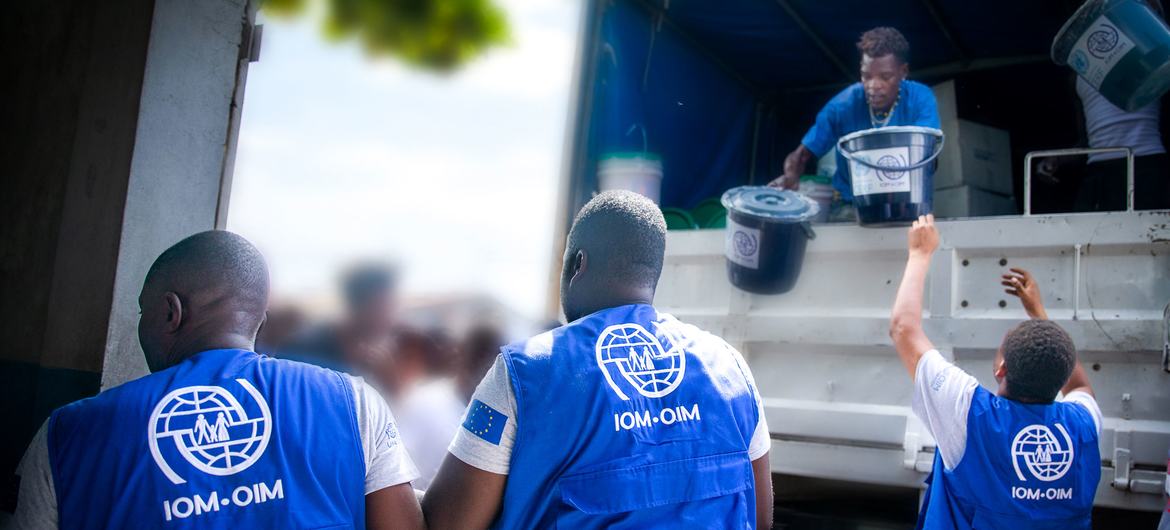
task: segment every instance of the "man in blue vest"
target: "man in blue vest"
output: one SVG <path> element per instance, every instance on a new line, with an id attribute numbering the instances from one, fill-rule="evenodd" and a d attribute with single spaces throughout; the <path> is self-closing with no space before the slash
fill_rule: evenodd
<path id="1" fill-rule="evenodd" d="M 256 333 L 263 320 L 268 299 L 268 269 L 258 250 L 237 234 L 211 230 L 191 236 L 166 250 L 151 266 L 140 295 L 139 338 L 152 374 L 55 410 L 37 435 L 23 459 L 16 522 L 22 528 L 275 528 L 366 527 L 387 528 L 423 528 L 422 514 L 409 482 L 418 475 L 398 437 L 393 416 L 378 393 L 360 379 L 310 365 L 268 358 L 253 352 Z"/>
<path id="2" fill-rule="evenodd" d="M 860 81 L 847 87 L 827 102 L 817 115 L 816 120 L 797 146 L 785 159 L 783 175 L 775 179 L 770 185 L 796 190 L 808 163 L 834 150 L 840 138 L 852 132 L 888 126 L 920 126 L 939 128 L 940 124 L 936 100 L 930 88 L 920 83 L 906 79 L 909 74 L 910 44 L 897 29 L 890 27 L 877 27 L 862 34 L 856 46 L 860 54 Z M 844 202 L 852 202 L 854 195 L 846 160 L 838 153 L 833 183 Z"/>
<path id="3" fill-rule="evenodd" d="M 506 346 L 473 395 L 462 426 L 422 504 L 431 529 L 530 528 L 768 528 L 771 524 L 772 496 L 768 455 L 770 442 L 759 395 L 742 356 L 723 340 L 657 311 L 651 304 L 664 260 L 665 222 L 654 202 L 631 192 L 604 192 L 585 205 L 576 217 L 568 237 L 561 280 L 561 302 L 568 324 L 527 340 Z"/>
<path id="4" fill-rule="evenodd" d="M 923 332 L 921 315 L 924 281 L 939 239 L 932 215 L 916 220 L 909 232 L 909 258 L 893 309 L 890 333 L 900 357 L 914 381 L 913 409 L 936 440 L 936 455 L 917 528 L 934 529 L 1089 529 L 1094 496 L 1100 476 L 1099 439 L 1101 414 L 1070 337 L 1057 325 L 1047 319 L 1035 280 L 1022 269 L 1004 277 L 1007 292 L 1019 297 L 1031 319 L 1008 331 L 995 357 L 994 373 L 999 386 L 996 395 L 978 385 L 976 379 L 943 358 Z M 1055 399 L 1063 391 L 1063 400 Z"/>

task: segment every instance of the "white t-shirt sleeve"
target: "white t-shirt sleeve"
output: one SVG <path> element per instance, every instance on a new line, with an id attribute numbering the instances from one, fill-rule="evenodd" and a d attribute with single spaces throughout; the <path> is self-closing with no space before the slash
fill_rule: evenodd
<path id="1" fill-rule="evenodd" d="M 356 417 L 365 457 L 366 474 L 365 479 L 365 493 L 368 494 L 392 486 L 411 482 L 419 477 L 419 473 L 408 452 L 399 434 L 394 417 L 388 405 L 379 392 L 359 377 L 349 376 L 353 385 Z"/>
<path id="2" fill-rule="evenodd" d="M 931 350 L 923 354 L 917 365 L 914 381 L 915 388 L 912 400 L 912 410 L 928 428 L 936 443 L 946 469 L 954 469 L 961 460 L 965 451 L 968 415 L 973 394 L 978 386 L 976 379 L 948 361 L 936 350 Z"/>
<path id="3" fill-rule="evenodd" d="M 458 429 L 448 448 L 450 453 L 465 463 L 479 469 L 493 473 L 505 475 L 509 473 L 511 455 L 515 442 L 517 426 L 515 393 L 510 383 L 506 364 L 501 354 L 496 360 L 476 389 L 469 405 L 463 416 L 462 426 Z M 491 409 L 490 413 L 497 418 L 502 417 L 504 425 L 497 443 L 494 435 L 488 434 L 486 438 L 471 431 L 467 428 L 469 414 L 482 413 L 484 405 Z"/>
<path id="4" fill-rule="evenodd" d="M 771 447 L 771 440 L 762 399 L 752 373 L 749 367 L 739 351 L 727 344 L 727 349 L 731 352 L 735 360 L 748 382 L 759 414 L 759 418 L 754 429 L 748 450 L 749 459 L 754 461 L 768 453 Z"/>
<path id="5" fill-rule="evenodd" d="M 15 529 L 58 529 L 58 509 L 49 456 L 47 440 L 47 420 L 36 433 L 18 467 L 17 474 L 21 477 L 17 505 L 13 520 Z"/>
<path id="6" fill-rule="evenodd" d="M 1098 404 L 1093 396 L 1083 391 L 1074 391 L 1065 395 L 1061 401 L 1068 403 L 1075 403 L 1080 405 L 1086 409 L 1091 416 L 1097 430 L 1097 434 L 1100 435 L 1101 429 L 1101 412 Z"/>

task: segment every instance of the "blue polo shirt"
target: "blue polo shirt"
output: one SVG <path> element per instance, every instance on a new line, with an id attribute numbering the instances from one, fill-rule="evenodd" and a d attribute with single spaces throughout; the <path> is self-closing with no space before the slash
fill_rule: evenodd
<path id="1" fill-rule="evenodd" d="M 818 158 L 835 147 L 840 138 L 850 133 L 873 128 L 862 84 L 858 82 L 847 87 L 831 99 L 818 114 L 815 123 L 800 142 Z M 886 126 L 920 126 L 940 128 L 936 99 L 929 87 L 915 81 L 905 80 L 901 83 L 899 100 Z M 847 201 L 852 201 L 853 196 L 847 161 L 838 152 L 837 157 L 837 169 L 833 180 L 835 188 L 840 191 L 842 198 Z"/>

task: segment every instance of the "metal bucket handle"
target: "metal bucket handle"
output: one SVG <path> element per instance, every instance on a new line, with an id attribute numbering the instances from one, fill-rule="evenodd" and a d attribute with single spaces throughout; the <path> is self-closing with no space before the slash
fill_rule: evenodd
<path id="1" fill-rule="evenodd" d="M 906 167 L 894 166 L 880 166 L 859 158 L 854 158 L 855 152 L 850 151 L 844 147 L 844 142 L 845 138 L 840 139 L 837 146 L 839 152 L 848 160 L 876 170 L 892 172 L 901 172 L 910 171 L 924 167 L 932 162 L 941 154 L 945 141 L 945 135 L 938 134 L 938 142 L 935 151 L 932 155 L 921 161 Z"/>
<path id="2" fill-rule="evenodd" d="M 811 225 L 810 221 L 802 221 L 798 224 L 800 224 L 801 228 L 810 241 L 816 239 L 816 234 Z"/>

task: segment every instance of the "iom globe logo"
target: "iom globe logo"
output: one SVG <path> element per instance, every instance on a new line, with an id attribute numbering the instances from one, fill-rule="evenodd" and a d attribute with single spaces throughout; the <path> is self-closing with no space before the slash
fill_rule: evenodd
<path id="1" fill-rule="evenodd" d="M 883 169 L 877 171 L 879 179 L 892 181 L 900 179 L 904 176 L 905 171 L 899 169 L 907 166 L 906 162 L 901 156 L 889 155 L 882 155 L 875 164 Z"/>
<path id="2" fill-rule="evenodd" d="M 228 476 L 245 470 L 261 457 L 268 444 L 272 429 L 271 415 L 267 402 L 257 389 L 245 379 L 234 380 L 245 392 L 249 406 L 245 407 L 236 396 L 220 386 L 190 386 L 173 391 L 160 400 L 151 415 L 148 434 L 151 453 L 160 469 L 175 485 L 187 482 L 175 468 L 184 461 L 196 470 L 215 476 Z"/>
<path id="3" fill-rule="evenodd" d="M 758 243 L 755 236 L 746 232 L 737 230 L 733 235 L 733 241 L 735 248 L 739 255 L 747 257 L 753 256 L 758 249 Z"/>
<path id="4" fill-rule="evenodd" d="M 1119 37 L 1117 29 L 1107 24 L 1102 24 L 1098 30 L 1091 33 L 1086 41 L 1086 48 L 1096 57 L 1102 59 L 1118 45 Z"/>
<path id="5" fill-rule="evenodd" d="M 1074 450 L 1070 436 L 1060 423 L 1055 423 L 1055 428 L 1061 434 L 1059 439 L 1046 425 L 1034 424 L 1023 428 L 1014 438 L 1011 449 L 1014 469 L 1021 482 L 1027 480 L 1023 472 L 1025 468 L 1032 476 L 1041 481 L 1048 482 L 1058 480 L 1068 472 L 1072 465 L 1074 457 Z"/>
<path id="6" fill-rule="evenodd" d="M 670 394 L 681 382 L 685 373 L 686 355 L 678 346 L 665 351 L 657 337 L 638 324 L 628 323 L 609 326 L 600 334 L 595 347 L 598 365 L 612 389 L 623 400 L 630 400 L 619 381 L 623 381 L 645 397 L 658 398 Z"/>

